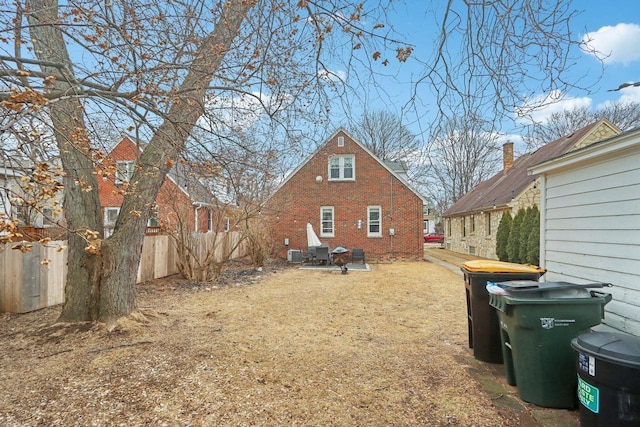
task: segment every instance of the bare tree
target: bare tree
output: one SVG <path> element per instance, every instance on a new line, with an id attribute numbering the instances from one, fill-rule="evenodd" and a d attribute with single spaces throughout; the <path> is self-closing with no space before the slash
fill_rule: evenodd
<path id="1" fill-rule="evenodd" d="M 148 2 L 133 0 L 59 2 L 55 0 L 24 0 L 0 14 L 2 46 L 0 81 L 0 98 L 3 110 L 3 130 L 21 127 L 37 116 L 48 128 L 15 134 L 17 147 L 31 144 L 41 133 L 48 133 L 55 141 L 64 173 L 64 202 L 66 222 L 70 230 L 68 272 L 61 321 L 101 320 L 109 323 L 135 309 L 134 286 L 146 224 L 163 179 L 198 135 L 197 128 L 208 134 L 207 141 L 218 138 L 238 147 L 246 147 L 234 131 L 249 125 L 237 121 L 240 110 L 267 117 L 284 129 L 283 143 L 296 140 L 295 128 L 287 124 L 306 115 L 321 123 L 336 92 L 345 92 L 349 88 L 322 60 L 339 67 L 357 56 L 383 61 L 389 51 L 374 48 L 372 41 L 380 40 L 395 54 L 405 52 L 407 46 L 393 41 L 377 24 L 386 9 L 351 1 L 321 2 L 274 2 L 265 0 L 187 1 Z M 133 132 L 137 141 L 148 141 L 141 149 L 112 236 L 104 238 L 101 209 L 97 191 L 96 172 L 104 176 L 116 172 L 100 163 L 108 148 L 101 135 L 104 127 Z M 200 122 L 205 111 L 214 122 L 228 124 L 222 132 Z M 226 155 L 224 150 L 215 153 L 217 162 Z"/>
<path id="2" fill-rule="evenodd" d="M 388 111 L 380 110 L 376 111 L 365 111 L 359 120 L 354 126 L 351 132 L 357 140 L 363 144 L 374 154 L 382 160 L 402 161 L 412 157 L 422 148 L 420 140 L 402 122 L 400 117 Z"/>
<path id="3" fill-rule="evenodd" d="M 441 135 L 430 141 L 428 159 L 431 166 L 426 175 L 422 177 L 422 185 L 436 205 L 436 209 L 440 212 L 444 211 L 478 184 L 492 176 L 496 171 L 501 151 L 498 146 L 497 135 L 491 131 L 490 124 L 477 117 L 470 115 L 449 119 Z"/>
<path id="4" fill-rule="evenodd" d="M 571 109 L 553 113 L 541 123 L 534 123 L 528 126 L 524 140 L 530 148 L 534 149 L 564 136 L 569 135 L 583 127 L 602 118 L 606 118 L 622 130 L 629 130 L 640 126 L 640 103 L 627 101 L 608 103 L 601 108 L 593 111 L 587 106 L 576 107 Z"/>
<path id="5" fill-rule="evenodd" d="M 573 6 L 571 1 L 536 2 L 524 0 L 500 0 L 488 2 L 433 2 L 431 6 L 435 17 L 432 23 L 438 30 L 438 37 L 431 57 L 424 64 L 425 70 L 422 78 L 417 81 L 415 96 L 420 98 L 422 85 L 426 84 L 426 90 L 437 97 L 437 113 L 433 124 L 443 123 L 457 111 L 457 105 L 471 98 L 475 108 L 475 113 L 491 119 L 497 124 L 512 117 L 515 106 L 526 104 L 539 93 L 564 92 L 572 88 L 586 89 L 596 81 L 575 80 L 575 75 L 567 78 L 570 68 L 586 46 L 571 33 L 570 21 L 579 13 Z"/>
<path id="6" fill-rule="evenodd" d="M 34 124 L 36 117 L 44 127 L 14 133 L 16 150 L 49 134 L 55 142 L 64 174 L 64 200 L 66 223 L 70 230 L 67 285 L 61 321 L 101 320 L 109 322 L 135 309 L 134 286 L 146 222 L 164 177 L 194 140 L 206 143 L 217 138 L 229 146 L 248 148 L 237 131 L 250 128 L 245 120 L 265 117 L 280 130 L 280 149 L 297 143 L 291 150 L 304 153 L 305 138 L 314 124 L 322 126 L 330 119 L 330 107 L 335 100 L 351 100 L 372 82 L 361 70 L 384 69 L 393 57 L 404 63 L 413 55 L 413 46 L 394 40 L 394 31 L 383 22 L 390 2 L 360 2 L 350 0 L 275 2 L 269 0 L 179 1 L 150 2 L 130 0 L 59 2 L 55 0 L 19 0 L 0 12 L 0 95 L 3 131 Z M 535 92 L 566 88 L 576 83 L 563 80 L 572 44 L 568 23 L 574 14 L 568 2 L 543 3 L 514 0 L 503 1 L 458 4 L 450 1 L 436 15 L 442 32 L 433 57 L 426 61 L 423 79 L 437 96 L 440 113 L 461 98 L 472 97 L 480 108 L 504 113 Z M 112 235 L 105 239 L 95 176 L 115 173 L 101 165 L 109 142 L 104 136 L 117 127 L 133 133 L 137 141 L 149 141 L 141 150 Z M 541 81 L 530 78 L 533 69 L 546 71 Z M 217 162 L 226 155 L 224 150 L 215 153 Z M 197 129 L 210 136 L 204 141 Z"/>

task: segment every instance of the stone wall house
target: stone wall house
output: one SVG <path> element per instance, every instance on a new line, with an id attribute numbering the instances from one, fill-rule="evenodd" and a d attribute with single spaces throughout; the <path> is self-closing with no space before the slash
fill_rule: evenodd
<path id="1" fill-rule="evenodd" d="M 515 215 L 519 209 L 540 205 L 540 195 L 539 176 L 528 172 L 529 167 L 619 133 L 620 129 L 604 118 L 566 136 L 562 137 L 541 147 L 532 153 L 525 154 L 514 160 L 513 143 L 506 143 L 503 147 L 503 169 L 491 178 L 482 182 L 452 205 L 443 215 L 445 227 L 445 248 L 452 251 L 496 260 L 496 233 L 503 214 Z"/>
<path id="2" fill-rule="evenodd" d="M 343 130 L 339 130 L 333 135 L 287 177 L 269 200 L 263 214 L 267 215 L 271 223 L 275 256 L 286 259 L 289 250 L 308 250 L 307 223 L 312 225 L 322 244 L 332 249 L 340 246 L 348 249 L 357 248 L 364 249 L 367 261 L 400 259 L 419 260 L 424 257 L 423 238 L 423 207 L 426 201 L 409 183 L 400 165 L 382 161 L 369 150 Z"/>

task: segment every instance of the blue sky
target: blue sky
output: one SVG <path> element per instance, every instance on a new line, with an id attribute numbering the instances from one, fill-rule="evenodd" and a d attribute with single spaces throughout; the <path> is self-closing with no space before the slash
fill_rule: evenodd
<path id="1" fill-rule="evenodd" d="M 586 53 L 579 53 L 577 63 L 570 71 L 571 75 L 586 76 L 585 82 L 594 83 L 588 90 L 575 90 L 565 93 L 552 94 L 540 92 L 536 96 L 544 98 L 552 95 L 561 100 L 534 113 L 533 117 L 538 121 L 543 121 L 546 116 L 556 111 L 585 105 L 594 110 L 604 103 L 625 100 L 640 102 L 640 87 L 630 88 L 615 92 L 609 91 L 626 82 L 640 82 L 640 2 L 636 0 L 613 0 L 607 1 L 575 0 L 573 6 L 583 11 L 572 22 L 572 31 L 579 40 L 589 32 L 593 47 L 607 55 L 603 66 L 593 55 Z M 390 24 L 409 38 L 416 45 L 414 56 L 422 58 L 428 58 L 433 45 L 434 17 L 424 12 L 427 1 L 423 0 L 408 0 L 405 6 L 398 6 Z M 385 96 L 390 96 L 392 102 L 375 101 L 377 89 L 372 87 L 368 97 L 368 108 L 388 109 L 399 113 L 402 106 L 408 101 L 411 88 L 407 82 L 414 78 L 422 71 L 422 67 L 415 62 L 409 61 L 397 68 L 397 79 L 403 83 L 387 82 L 387 89 Z M 426 119 L 434 107 L 431 100 L 423 97 L 420 104 L 424 111 L 417 111 L 418 116 L 422 116 Z M 415 133 L 426 130 L 414 123 L 407 123 Z"/>

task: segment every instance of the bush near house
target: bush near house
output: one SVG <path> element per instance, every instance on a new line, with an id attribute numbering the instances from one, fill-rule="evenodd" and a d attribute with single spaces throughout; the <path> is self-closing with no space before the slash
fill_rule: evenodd
<path id="1" fill-rule="evenodd" d="M 526 209 L 520 209 L 513 219 L 508 213 L 504 214 L 499 225 L 496 238 L 496 253 L 500 261 L 519 263 L 523 263 L 539 265 L 539 233 L 540 215 L 537 206 L 533 206 Z"/>
<path id="2" fill-rule="evenodd" d="M 521 263 L 520 254 L 521 241 L 520 230 L 524 221 L 526 211 L 524 209 L 520 209 L 514 217 L 507 245 L 508 262 Z"/>
<path id="3" fill-rule="evenodd" d="M 507 251 L 507 245 L 509 240 L 509 236 L 511 231 L 513 220 L 511 216 L 507 211 L 502 216 L 498 229 L 496 239 L 496 254 L 500 261 L 508 261 L 509 257 Z"/>
<path id="4" fill-rule="evenodd" d="M 527 253 L 526 258 L 528 263 L 535 265 L 539 265 L 540 257 L 540 213 L 536 205 L 531 208 L 532 212 L 532 216 L 531 220 L 533 225 L 528 236 L 527 249 Z"/>

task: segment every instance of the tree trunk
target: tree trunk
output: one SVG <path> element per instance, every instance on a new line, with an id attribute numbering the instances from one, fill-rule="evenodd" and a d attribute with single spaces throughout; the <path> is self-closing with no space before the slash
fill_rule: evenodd
<path id="1" fill-rule="evenodd" d="M 68 226 L 72 231 L 69 238 L 68 271 L 65 289 L 65 304 L 59 320 L 64 321 L 85 321 L 95 319 L 98 311 L 97 306 L 101 264 L 100 258 L 89 252 L 85 251 L 87 231 L 102 233 L 102 221 L 93 162 L 91 158 L 91 146 L 85 130 L 83 110 L 78 98 L 66 97 L 58 100 L 49 107 L 48 111 L 52 121 L 54 133 L 64 171 L 64 196 L 65 216 Z M 42 65 L 43 72 L 56 77 L 53 89 L 62 93 L 74 93 L 72 64 L 60 31 L 54 24 L 57 20 L 57 2 L 53 0 L 33 0 L 27 2 L 27 7 L 33 11 L 28 15 L 35 52 L 39 59 L 53 65 Z"/>
<path id="2" fill-rule="evenodd" d="M 66 173 L 64 180 L 65 191 L 64 206 L 67 223 L 72 231 L 69 241 L 68 274 L 65 289 L 65 303 L 59 320 L 68 322 L 97 320 L 111 322 L 135 310 L 135 285 L 145 230 L 151 207 L 170 168 L 178 160 L 193 127 L 203 112 L 205 90 L 238 32 L 241 24 L 255 2 L 250 0 L 228 0 L 223 8 L 222 16 L 211 33 L 201 42 L 198 53 L 184 81 L 177 90 L 178 94 L 164 121 L 141 155 L 124 200 L 112 236 L 102 241 L 103 231 L 102 216 L 91 146 L 84 122 L 84 111 L 78 97 L 74 97 L 76 82 L 71 61 L 58 21 L 58 5 L 56 0 L 28 0 L 27 5 L 31 36 L 43 72 L 56 78 L 53 90 L 66 95 L 48 105 L 63 168 Z"/>

